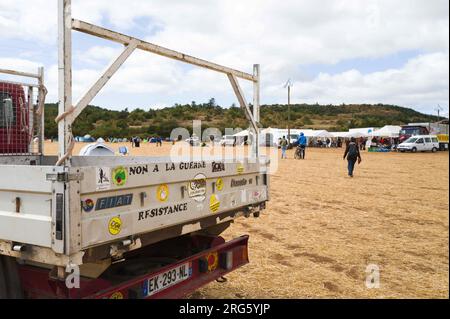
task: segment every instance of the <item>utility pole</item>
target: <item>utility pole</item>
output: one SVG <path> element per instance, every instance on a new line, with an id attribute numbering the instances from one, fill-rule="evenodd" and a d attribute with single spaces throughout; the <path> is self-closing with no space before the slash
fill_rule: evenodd
<path id="1" fill-rule="evenodd" d="M 291 87 L 293 86 L 290 78 L 285 85 L 285 86 L 283 87 L 288 89 L 288 119 L 287 124 L 288 134 L 287 138 L 288 142 L 288 146 L 290 149 L 291 144 L 290 137 L 290 131 L 291 113 L 290 115 L 291 107 Z"/>
<path id="2" fill-rule="evenodd" d="M 435 110 L 437 111 L 438 115 L 438 122 L 440 122 L 440 111 L 444 109 L 438 104 L 437 108 Z"/>

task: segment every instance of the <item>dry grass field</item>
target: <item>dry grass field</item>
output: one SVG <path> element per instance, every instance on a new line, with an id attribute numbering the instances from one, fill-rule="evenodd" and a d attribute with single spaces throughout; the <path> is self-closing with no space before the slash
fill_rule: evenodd
<path id="1" fill-rule="evenodd" d="M 353 180 L 346 176 L 346 163 L 342 158 L 343 150 L 320 149 L 308 149 L 307 160 L 303 161 L 294 160 L 292 151 L 288 154 L 290 158 L 279 162 L 279 169 L 271 178 L 271 200 L 266 211 L 259 219 L 240 219 L 223 234 L 228 239 L 244 234 L 250 234 L 250 264 L 229 275 L 227 283 L 213 283 L 193 294 L 190 298 L 449 298 L 449 153 L 402 154 L 398 153 L 362 153 L 363 161 L 357 168 Z M 365 285 L 366 266 L 374 263 L 380 267 L 380 289 L 367 289 Z M 133 155 L 160 155 L 169 153 L 169 144 L 160 149 L 153 145 L 144 145 L 140 150 L 132 149 Z M 47 153 L 56 154 L 56 144 L 47 144 Z"/>

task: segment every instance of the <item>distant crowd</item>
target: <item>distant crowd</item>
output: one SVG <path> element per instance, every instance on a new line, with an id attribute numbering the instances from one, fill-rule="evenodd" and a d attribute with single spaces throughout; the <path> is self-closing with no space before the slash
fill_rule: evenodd
<path id="1" fill-rule="evenodd" d="M 142 140 L 139 136 L 135 136 L 131 138 L 131 143 L 133 148 L 140 148 L 142 142 L 145 143 L 151 143 L 156 144 L 157 147 L 162 147 L 163 142 L 163 138 L 158 136 L 159 137 L 152 137 L 146 138 Z"/>

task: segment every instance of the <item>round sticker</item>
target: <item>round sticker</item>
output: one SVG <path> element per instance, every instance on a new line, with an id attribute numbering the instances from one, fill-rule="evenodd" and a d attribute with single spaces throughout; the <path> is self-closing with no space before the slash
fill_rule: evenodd
<path id="1" fill-rule="evenodd" d="M 210 198 L 210 208 L 212 212 L 216 213 L 220 208 L 220 202 L 217 196 L 218 195 L 213 194 Z"/>
<path id="2" fill-rule="evenodd" d="M 93 210 L 94 206 L 94 201 L 92 199 L 88 199 L 83 202 L 82 203 L 82 207 L 85 212 L 91 212 Z"/>
<path id="3" fill-rule="evenodd" d="M 194 179 L 188 183 L 188 196 L 198 202 L 201 202 L 205 200 L 206 196 L 206 176 L 203 174 L 198 174 Z"/>
<path id="4" fill-rule="evenodd" d="M 162 202 L 166 202 L 168 200 L 169 196 L 169 189 L 168 185 L 164 184 L 165 185 L 160 185 L 157 189 L 157 199 Z"/>
<path id="5" fill-rule="evenodd" d="M 222 191 L 224 186 L 224 182 L 223 182 L 222 178 L 219 178 L 216 183 L 216 186 L 218 191 Z"/>
<path id="6" fill-rule="evenodd" d="M 117 167 L 119 168 L 114 169 L 112 173 L 112 175 L 113 181 L 116 186 L 123 186 L 126 184 L 128 176 L 128 172 L 127 172 L 126 168 L 122 167 Z"/>
<path id="7" fill-rule="evenodd" d="M 238 174 L 242 174 L 244 171 L 244 167 L 240 162 L 237 167 L 237 170 Z"/>
<path id="8" fill-rule="evenodd" d="M 120 217 L 113 217 L 109 222 L 108 228 L 111 235 L 118 235 L 121 231 L 122 223 L 122 219 L 121 221 Z"/>
<path id="9" fill-rule="evenodd" d="M 122 293 L 120 292 L 116 292 L 110 296 L 110 299 L 124 299 L 124 297 Z"/>
<path id="10" fill-rule="evenodd" d="M 217 269 L 219 262 L 218 253 L 216 252 L 212 253 L 210 253 L 206 258 L 208 262 L 208 270 L 211 272 Z"/>

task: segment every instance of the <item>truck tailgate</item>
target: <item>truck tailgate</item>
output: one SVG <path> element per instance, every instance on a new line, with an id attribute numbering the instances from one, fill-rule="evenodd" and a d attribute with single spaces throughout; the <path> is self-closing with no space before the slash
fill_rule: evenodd
<path id="1" fill-rule="evenodd" d="M 205 161 L 173 162 L 168 158 L 164 160 L 150 161 L 126 159 L 122 162 L 116 158 L 114 162 L 98 161 L 103 166 L 71 167 L 72 173 L 84 176 L 79 184 L 80 206 L 70 208 L 81 213 L 81 249 L 83 249 L 126 238 L 133 238 L 137 235 L 144 234 L 176 225 L 187 225 L 200 222 L 203 218 L 217 216 L 219 224 L 221 214 L 226 212 L 244 210 L 248 207 L 257 206 L 268 200 L 266 171 L 267 165 L 265 159 L 253 163 L 246 159 L 230 162 L 209 160 Z"/>

